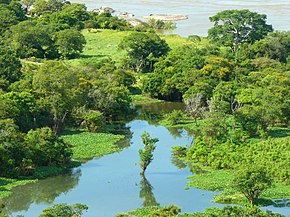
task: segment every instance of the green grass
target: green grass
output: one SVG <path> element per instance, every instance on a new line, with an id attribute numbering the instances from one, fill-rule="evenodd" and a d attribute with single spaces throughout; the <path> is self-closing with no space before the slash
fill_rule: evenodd
<path id="1" fill-rule="evenodd" d="M 215 191 L 224 191 L 214 197 L 213 201 L 219 203 L 226 203 L 243 204 L 243 205 L 247 204 L 247 201 L 243 195 L 232 188 L 232 181 L 234 177 L 234 170 L 215 170 L 208 168 L 203 168 L 205 172 L 188 177 L 189 179 L 187 186 L 189 187 L 193 187 L 206 190 Z M 260 205 L 268 205 L 272 204 L 272 199 L 279 199 L 283 198 L 288 199 L 290 198 L 290 186 L 279 182 L 275 182 L 272 187 L 266 190 L 261 194 L 260 199 Z"/>
<path id="2" fill-rule="evenodd" d="M 85 37 L 87 43 L 85 46 L 80 58 L 67 61 L 73 66 L 82 65 L 88 65 L 88 63 L 96 62 L 102 59 L 109 58 L 116 62 L 117 65 L 120 65 L 122 61 L 126 56 L 126 51 L 118 48 L 119 44 L 124 37 L 130 35 L 133 31 L 123 31 L 104 29 L 93 29 L 90 33 L 87 29 L 83 29 L 82 33 Z M 168 44 L 172 49 L 184 45 L 191 44 L 195 44 L 198 46 L 203 46 L 208 42 L 204 39 L 200 42 L 196 43 L 189 40 L 178 35 L 160 35 Z"/>
<path id="3" fill-rule="evenodd" d="M 14 187 L 27 184 L 27 183 L 36 182 L 36 180 L 22 180 L 12 179 L 0 177 L 0 199 L 7 197 L 12 194 L 11 189 Z"/>
<path id="4" fill-rule="evenodd" d="M 118 64 L 126 55 L 125 51 L 118 48 L 119 44 L 123 38 L 131 33 L 130 31 L 120 31 L 114 30 L 98 29 L 94 29 L 90 32 L 86 29 L 81 32 L 85 37 L 87 43 L 85 46 L 80 58 L 68 61 L 74 65 L 86 65 L 87 62 L 92 61 L 98 60 L 106 58 L 110 58 Z"/>
<path id="5" fill-rule="evenodd" d="M 125 137 L 122 135 L 115 135 L 107 133 L 98 133 L 84 132 L 80 132 L 82 133 L 77 133 L 68 135 L 64 135 L 60 137 L 63 138 L 65 142 L 72 144 L 73 154 L 73 158 L 78 159 L 90 159 L 94 157 L 98 157 L 115 152 L 120 151 L 120 150 L 121 149 L 116 146 L 116 142 Z"/>

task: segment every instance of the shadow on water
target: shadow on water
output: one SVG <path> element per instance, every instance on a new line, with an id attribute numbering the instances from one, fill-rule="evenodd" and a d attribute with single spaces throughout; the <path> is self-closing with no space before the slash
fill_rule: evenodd
<path id="1" fill-rule="evenodd" d="M 152 185 L 150 183 L 146 178 L 145 176 L 141 176 L 140 187 L 139 197 L 144 199 L 143 204 L 142 202 L 143 207 L 154 206 L 158 206 L 159 204 L 156 200 L 154 196 L 153 189 L 154 189 Z"/>
<path id="2" fill-rule="evenodd" d="M 31 204 L 34 203 L 38 204 L 43 203 L 52 204 L 56 197 L 63 193 L 69 192 L 72 189 L 78 184 L 81 174 L 81 170 L 77 169 L 77 170 L 68 174 L 63 175 L 49 178 L 42 180 L 37 181 L 39 182 L 27 184 L 23 186 L 19 186 L 12 189 L 13 194 L 9 197 L 3 200 L 5 205 L 5 209 L 9 211 L 9 212 L 13 212 L 21 210 L 28 210 Z"/>

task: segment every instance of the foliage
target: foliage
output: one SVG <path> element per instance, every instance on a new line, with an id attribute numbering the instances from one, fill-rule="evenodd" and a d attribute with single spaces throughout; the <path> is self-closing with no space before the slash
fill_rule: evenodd
<path id="1" fill-rule="evenodd" d="M 169 205 L 168 207 L 152 206 L 141 208 L 139 208 L 135 210 L 129 211 L 128 213 L 124 213 L 116 215 L 115 217 L 129 217 L 133 216 L 144 217 L 154 217 L 158 216 L 163 217 L 171 217 L 178 216 L 178 214 L 181 210 L 180 208 L 174 205 Z"/>
<path id="2" fill-rule="evenodd" d="M 222 209 L 216 208 L 209 208 L 202 212 L 192 213 L 188 213 L 178 214 L 181 210 L 180 208 L 174 205 L 171 205 L 167 207 L 160 207 L 154 206 L 150 207 L 140 208 L 130 211 L 126 213 L 116 215 L 115 217 L 131 217 L 135 216 L 142 217 L 154 217 L 158 216 L 179 217 L 230 217 L 234 216 L 253 217 L 251 216 L 260 217 L 283 217 L 283 215 L 270 212 L 271 211 L 263 211 L 256 207 L 246 207 L 246 208 L 238 206 L 226 206 Z"/>
<path id="3" fill-rule="evenodd" d="M 182 120 L 184 119 L 184 113 L 182 111 L 178 110 L 173 110 L 172 112 L 164 115 L 164 119 L 163 123 L 165 123 L 167 125 L 172 126 L 177 124 Z"/>
<path id="4" fill-rule="evenodd" d="M 140 162 L 141 170 L 140 174 L 143 176 L 149 164 L 152 162 L 153 158 L 153 153 L 156 147 L 155 142 L 156 144 L 159 140 L 156 138 L 151 138 L 148 132 L 145 131 L 142 135 L 142 140 L 144 147 L 144 149 L 139 149 Z"/>
<path id="5" fill-rule="evenodd" d="M 63 129 L 66 118 L 68 114 L 72 109 L 75 105 L 74 101 L 77 99 L 77 95 L 76 90 L 78 84 L 78 80 L 75 74 L 70 71 L 63 63 L 55 61 L 47 61 L 42 65 L 37 72 L 33 77 L 33 88 L 39 97 L 37 101 L 38 106 L 48 112 L 51 116 L 50 118 L 53 124 L 51 125 L 54 131 L 58 133 Z"/>
<path id="6" fill-rule="evenodd" d="M 9 5 L 4 4 L 0 4 L 0 35 L 4 35 L 3 34 L 7 29 L 13 25 L 17 24 L 18 22 L 15 12 L 14 12 Z"/>
<path id="7" fill-rule="evenodd" d="M 21 70 L 21 64 L 19 60 L 16 56 L 15 53 L 8 48 L 3 46 L 0 50 L 0 88 L 3 88 L 1 89 L 6 90 L 10 84 L 20 79 L 21 75 L 20 68 Z"/>
<path id="8" fill-rule="evenodd" d="M 273 31 L 272 26 L 267 24 L 266 23 L 266 15 L 253 12 L 246 10 L 224 10 L 209 18 L 211 22 L 214 22 L 214 26 L 208 32 L 209 38 L 222 44 L 226 46 L 230 46 L 236 55 L 236 61 L 240 44 L 247 42 L 248 43 L 252 43 L 265 37 L 269 32 Z"/>
<path id="9" fill-rule="evenodd" d="M 207 208 L 205 212 L 201 213 L 188 214 L 180 215 L 182 217 L 229 217 L 234 216 L 253 217 L 251 216 L 260 217 L 283 217 L 283 215 L 275 213 L 273 213 L 269 211 L 263 211 L 258 208 L 259 207 L 255 207 L 247 208 L 249 207 L 244 208 L 239 206 L 225 206 L 225 207 L 221 209 L 215 208 Z"/>
<path id="10" fill-rule="evenodd" d="M 66 142 L 73 145 L 72 146 L 73 154 L 73 158 L 78 159 L 90 159 L 94 157 L 98 157 L 115 152 L 121 150 L 116 146 L 116 142 L 125 137 L 123 136 L 104 133 L 97 133 L 83 132 L 69 135 L 71 134 L 61 136 L 62 139 Z"/>
<path id="11" fill-rule="evenodd" d="M 60 217 L 58 216 L 67 217 L 81 217 L 83 212 L 87 210 L 88 208 L 88 206 L 83 204 L 79 204 L 79 203 L 71 205 L 68 205 L 64 203 L 65 204 L 56 204 L 51 207 L 47 208 L 44 209 L 42 213 L 42 214 L 39 215 L 39 217 Z"/>
<path id="12" fill-rule="evenodd" d="M 128 89 L 122 85 L 121 86 L 117 83 L 115 82 L 111 82 L 108 80 L 100 80 L 95 82 L 93 86 L 89 92 L 89 96 L 93 102 L 93 108 L 103 113 L 106 118 L 110 120 L 113 120 L 120 116 L 124 114 L 128 114 L 131 109 L 130 107 L 131 105 L 131 98 L 130 98 Z"/>
<path id="13" fill-rule="evenodd" d="M 88 112 L 87 110 L 83 117 L 83 120 L 80 125 L 83 127 L 85 127 L 88 131 L 92 132 L 96 132 L 101 130 L 104 124 L 104 117 L 102 113 L 98 111 L 90 110 Z"/>
<path id="14" fill-rule="evenodd" d="M 33 6 L 33 10 L 30 12 L 33 14 L 37 16 L 38 16 L 53 12 L 61 11 L 62 8 L 65 2 L 62 0 L 37 0 L 35 4 Z"/>
<path id="15" fill-rule="evenodd" d="M 66 29 L 60 31 L 56 33 L 55 38 L 55 44 L 57 47 L 59 54 L 64 58 L 74 58 L 78 57 L 83 50 L 83 48 L 86 42 L 84 37 L 80 32 L 75 29 Z"/>
<path id="16" fill-rule="evenodd" d="M 120 48 L 126 50 L 128 54 L 129 60 L 129 66 L 133 68 L 134 70 L 139 71 L 150 71 L 153 69 L 153 65 L 159 57 L 165 55 L 169 51 L 169 47 L 165 41 L 165 40 L 161 39 L 157 34 L 153 33 L 141 33 L 135 32 L 124 38 L 119 45 Z"/>
<path id="17" fill-rule="evenodd" d="M 243 193 L 248 200 L 252 205 L 257 205 L 259 197 L 263 191 L 271 186 L 272 182 L 270 178 L 262 168 L 256 168 L 248 168 L 242 169 L 237 171 L 234 180 L 234 185 L 237 190 Z"/>
<path id="18" fill-rule="evenodd" d="M 103 29 L 122 30 L 120 31 L 128 30 L 130 29 L 130 25 L 128 21 L 123 19 L 119 19 L 117 16 L 113 16 L 109 13 L 99 13 L 99 14 L 92 12 L 90 12 L 90 18 L 85 24 L 86 28 L 90 31 L 91 28 L 99 29 Z"/>
<path id="19" fill-rule="evenodd" d="M 51 26 L 39 24 L 33 21 L 25 21 L 13 26 L 12 26 L 7 34 L 6 39 L 7 43 L 15 50 L 18 57 L 23 58 L 27 58 L 33 56 L 39 58 L 53 58 L 57 57 L 57 53 L 52 39 L 52 35 L 55 30 Z M 23 31 L 24 28 L 27 31 Z"/>
<path id="20" fill-rule="evenodd" d="M 28 150 L 22 145 L 23 141 L 23 136 L 19 131 L 17 125 L 15 125 L 13 120 L 11 119 L 0 119 L 0 175 L 3 176 L 14 177 L 18 175 L 19 173 L 20 168 L 22 167 L 22 163 L 25 157 L 21 154 L 23 153 L 26 154 Z"/>
<path id="21" fill-rule="evenodd" d="M 65 165 L 69 163 L 72 155 L 72 151 L 70 145 L 66 143 L 60 138 L 49 128 L 45 127 L 46 128 L 42 128 L 34 130 L 30 130 L 25 137 L 25 141 L 27 145 L 30 150 L 32 155 L 31 159 L 33 164 L 40 166 L 55 165 Z"/>
<path id="22" fill-rule="evenodd" d="M 20 92 L 18 92 L 10 91 L 0 96 L 0 109 L 1 107 L 0 117 L 4 119 L 10 118 L 14 120 L 17 125 L 22 132 L 26 132 L 33 128 L 37 127 L 36 118 L 38 121 L 39 115 L 39 109 L 37 105 L 36 104 L 36 100 L 34 96 L 29 92 L 24 91 Z"/>

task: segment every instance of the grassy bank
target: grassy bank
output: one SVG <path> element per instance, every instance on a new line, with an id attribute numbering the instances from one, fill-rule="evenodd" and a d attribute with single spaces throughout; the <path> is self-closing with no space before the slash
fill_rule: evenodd
<path id="1" fill-rule="evenodd" d="M 239 193 L 233 188 L 232 184 L 234 176 L 234 170 L 215 170 L 208 168 L 203 167 L 200 171 L 202 172 L 189 177 L 188 187 L 193 187 L 201 189 L 213 191 L 223 191 L 214 197 L 213 201 L 219 203 L 236 204 L 240 204 L 247 205 L 248 203 L 243 194 Z M 271 200 L 285 198 L 290 199 L 290 186 L 279 182 L 275 182 L 272 187 L 266 190 L 261 194 L 260 198 L 260 205 L 270 205 L 274 204 Z"/>

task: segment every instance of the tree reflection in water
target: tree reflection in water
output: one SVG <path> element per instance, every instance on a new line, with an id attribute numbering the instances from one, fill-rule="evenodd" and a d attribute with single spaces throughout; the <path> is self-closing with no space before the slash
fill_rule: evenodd
<path id="1" fill-rule="evenodd" d="M 31 204 L 34 203 L 38 204 L 43 203 L 52 204 L 56 197 L 71 190 L 78 184 L 81 174 L 81 170 L 79 169 L 75 171 L 68 174 L 58 176 L 49 178 L 42 180 L 40 180 L 35 183 L 31 183 L 21 186 L 16 187 L 12 189 L 12 195 L 4 200 L 6 210 L 9 210 L 9 212 L 23 211 L 28 210 Z"/>
<path id="2" fill-rule="evenodd" d="M 153 187 L 150 183 L 146 178 L 143 174 L 143 177 L 141 174 L 140 189 L 139 196 L 140 198 L 144 198 L 143 207 L 152 206 L 158 206 L 159 204 L 156 200 L 153 193 Z"/>

